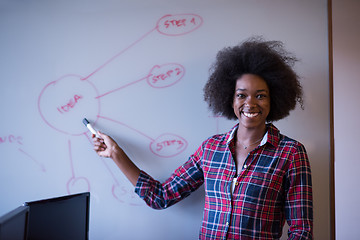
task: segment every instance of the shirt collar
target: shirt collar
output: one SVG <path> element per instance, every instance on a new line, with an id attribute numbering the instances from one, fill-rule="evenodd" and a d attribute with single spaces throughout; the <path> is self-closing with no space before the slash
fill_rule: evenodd
<path id="1" fill-rule="evenodd" d="M 236 124 L 231 130 L 229 134 L 229 136 L 227 140 L 227 144 L 228 144 L 233 140 L 234 136 L 235 133 L 239 125 L 240 124 Z"/>
<path id="2" fill-rule="evenodd" d="M 268 142 L 272 145 L 276 147 L 278 144 L 280 139 L 279 136 L 279 131 L 272 123 L 268 123 L 270 124 L 267 124 L 267 130 L 259 145 L 261 146 L 266 144 Z M 229 131 L 228 135 L 227 144 L 229 144 L 234 138 L 235 133 L 238 128 L 239 124 L 237 124 Z"/>

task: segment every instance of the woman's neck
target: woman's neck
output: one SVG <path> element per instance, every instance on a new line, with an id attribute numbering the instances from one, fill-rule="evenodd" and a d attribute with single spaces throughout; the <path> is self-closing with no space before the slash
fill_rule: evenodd
<path id="1" fill-rule="evenodd" d="M 266 125 L 264 124 L 263 126 L 255 128 L 246 128 L 240 124 L 237 130 L 236 137 L 236 141 L 242 145 L 246 148 L 246 147 L 256 143 L 259 143 L 262 139 L 266 132 Z"/>

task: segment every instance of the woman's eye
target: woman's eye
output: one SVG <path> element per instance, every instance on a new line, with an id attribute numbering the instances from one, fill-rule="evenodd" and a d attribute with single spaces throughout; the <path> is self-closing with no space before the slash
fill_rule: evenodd
<path id="1" fill-rule="evenodd" d="M 263 94 L 259 94 L 258 96 L 257 94 L 257 99 L 262 99 L 266 97 L 267 96 Z"/>
<path id="2" fill-rule="evenodd" d="M 245 95 L 243 94 L 239 94 L 241 93 L 235 95 L 237 96 L 235 97 L 240 98 L 245 98 Z"/>

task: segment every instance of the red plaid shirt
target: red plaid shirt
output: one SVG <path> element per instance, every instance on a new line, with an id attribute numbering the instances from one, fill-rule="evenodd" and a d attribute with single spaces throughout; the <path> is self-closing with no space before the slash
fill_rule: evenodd
<path id="1" fill-rule="evenodd" d="M 187 196 L 201 185 L 205 183 L 205 206 L 202 225 L 200 231 L 199 239 L 279 239 L 282 234 L 282 229 L 286 219 L 290 227 L 288 234 L 290 239 L 312 239 L 313 212 L 312 205 L 312 188 L 310 167 L 305 148 L 302 144 L 283 135 L 270 123 L 267 132 L 261 144 L 250 153 L 246 159 L 241 173 L 237 178 L 235 187 L 231 193 L 231 184 L 236 175 L 236 168 L 233 156 L 234 143 L 233 138 L 237 125 L 228 133 L 214 136 L 206 140 L 189 159 L 186 163 L 178 168 L 167 181 L 161 184 L 141 170 L 135 191 L 150 207 L 158 209 L 169 207 Z"/>

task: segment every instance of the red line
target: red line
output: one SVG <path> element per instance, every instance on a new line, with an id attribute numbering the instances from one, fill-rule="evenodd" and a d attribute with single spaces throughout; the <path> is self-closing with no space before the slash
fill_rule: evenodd
<path id="1" fill-rule="evenodd" d="M 71 142 L 69 139 L 68 142 L 69 156 L 71 168 L 72 173 L 72 177 L 75 178 L 75 174 L 74 169 L 72 157 L 71 146 Z"/>
<path id="2" fill-rule="evenodd" d="M 95 98 L 97 99 L 107 95 L 116 91 L 120 90 L 129 86 L 136 83 L 144 80 L 148 78 L 150 75 L 147 76 L 133 82 L 131 82 L 125 85 L 110 91 L 96 97 Z"/>
<path id="3" fill-rule="evenodd" d="M 121 55 L 126 51 L 132 47 L 140 41 L 142 40 L 148 35 L 157 29 L 158 28 L 157 26 L 151 30 L 150 31 L 146 33 L 141 37 L 129 46 L 111 58 L 103 64 L 97 68 L 97 69 L 86 77 L 82 79 L 85 80 L 89 78 L 99 71 L 111 62 Z"/>
<path id="4" fill-rule="evenodd" d="M 107 163 L 104 158 L 101 158 L 102 161 L 108 171 L 112 177 L 114 182 L 115 182 L 116 185 L 119 185 L 119 183 L 116 178 L 114 174 L 111 170 L 109 166 L 108 167 Z"/>
<path id="5" fill-rule="evenodd" d="M 91 139 L 86 132 L 84 133 L 83 133 L 88 140 L 93 147 L 93 143 Z"/>
<path id="6" fill-rule="evenodd" d="M 40 165 L 39 162 L 38 162 L 31 156 L 26 152 L 20 148 L 18 150 L 27 156 L 32 160 L 39 165 Z"/>
<path id="7" fill-rule="evenodd" d="M 46 170 L 44 166 L 44 165 L 39 162 L 33 157 L 22 149 L 20 148 L 18 148 L 19 151 L 28 157 L 33 161 L 40 167 L 43 172 L 47 171 Z"/>
<path id="8" fill-rule="evenodd" d="M 126 127 L 136 132 L 149 139 L 152 141 L 154 141 L 154 139 L 150 137 L 138 130 L 134 128 L 129 126 L 129 125 L 123 123 L 109 118 L 98 115 L 99 118 L 102 118 L 107 120 L 110 121 L 117 123 Z"/>
<path id="9" fill-rule="evenodd" d="M 115 176 L 108 165 L 107 164 L 105 160 L 103 159 L 105 158 L 100 157 L 107 170 L 108 170 L 112 177 L 114 182 L 115 182 L 115 184 L 119 185 L 119 184 Z M 89 136 L 85 133 L 84 134 L 89 141 L 92 146 L 93 146 L 93 144 Z"/>

